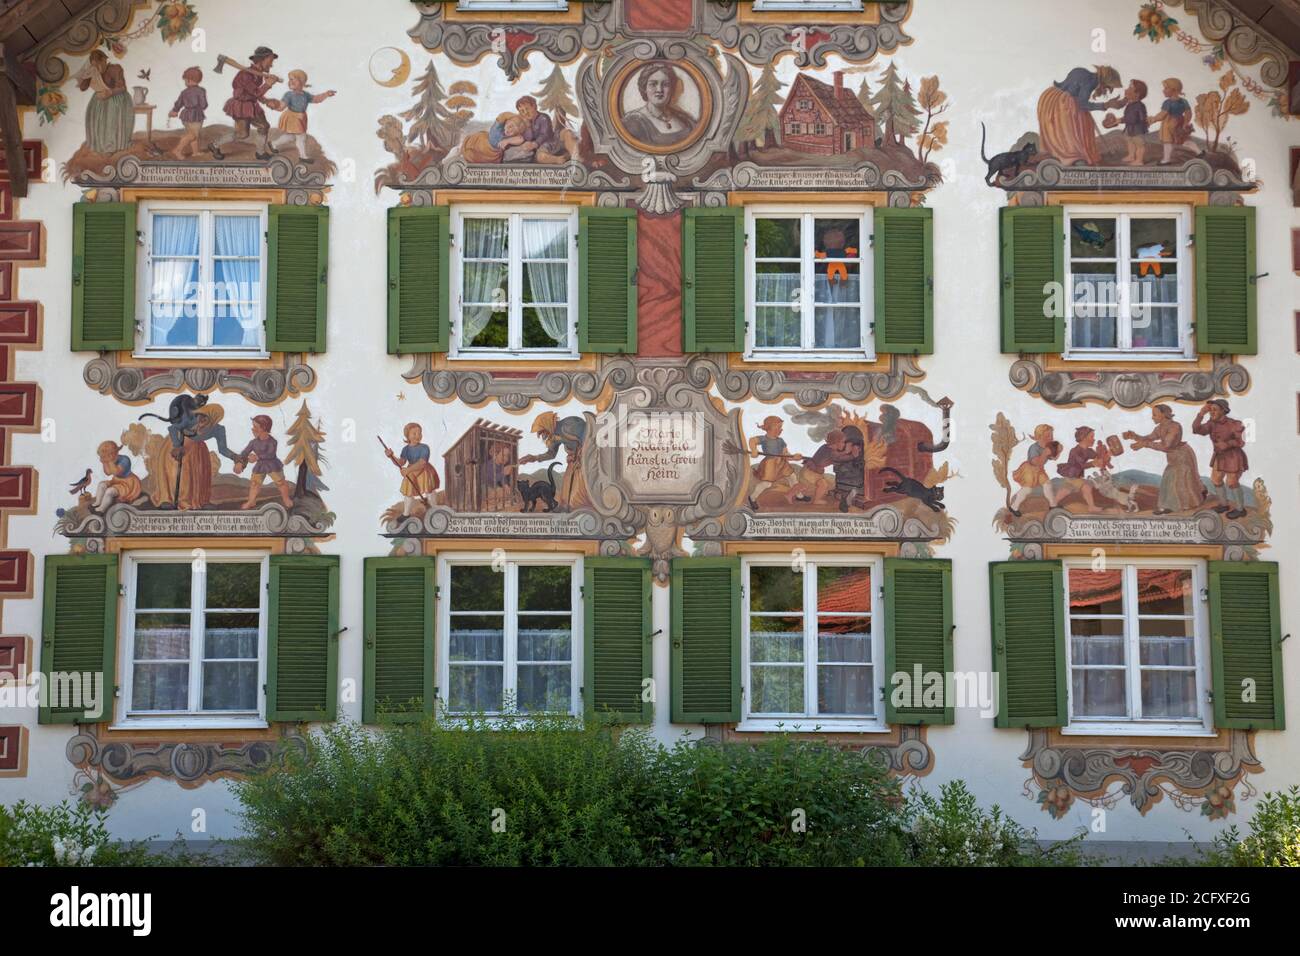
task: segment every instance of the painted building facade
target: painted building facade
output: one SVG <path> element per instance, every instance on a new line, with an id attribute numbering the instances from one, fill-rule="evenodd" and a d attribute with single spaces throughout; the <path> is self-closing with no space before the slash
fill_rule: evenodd
<path id="1" fill-rule="evenodd" d="M 109 1 L 30 53 L 37 103 L 22 115 L 30 193 L 0 209 L 0 335 L 4 361 L 0 664 L 11 677 L 0 713 L 0 798 L 100 803 L 120 836 L 231 835 L 237 826 L 227 780 L 261 769 L 319 722 L 516 709 L 616 716 L 670 741 L 684 733 L 732 741 L 794 729 L 860 749 L 925 787 L 954 777 L 1049 838 L 1104 824 L 1098 840 L 1199 841 L 1249 816 L 1255 796 L 1300 777 L 1284 689 L 1300 672 L 1294 587 L 1300 527 L 1294 503 L 1299 329 L 1285 237 L 1295 226 L 1286 49 L 1217 2 L 766 4 L 688 0 L 373 2 L 363 12 L 307 3 Z"/>

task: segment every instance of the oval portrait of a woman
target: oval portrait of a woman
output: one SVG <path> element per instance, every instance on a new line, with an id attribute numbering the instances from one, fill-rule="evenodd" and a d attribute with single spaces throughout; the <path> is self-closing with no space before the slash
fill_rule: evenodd
<path id="1" fill-rule="evenodd" d="M 662 60 L 653 60 L 630 65 L 614 85 L 613 114 L 620 131 L 631 144 L 648 152 L 665 153 L 684 148 L 702 133 L 708 118 L 707 86 L 692 65 Z"/>

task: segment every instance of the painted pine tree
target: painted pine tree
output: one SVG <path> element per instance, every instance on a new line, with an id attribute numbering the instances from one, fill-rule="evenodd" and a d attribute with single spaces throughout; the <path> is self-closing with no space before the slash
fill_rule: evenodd
<path id="1" fill-rule="evenodd" d="M 321 450 L 325 437 L 319 422 L 313 424 L 307 403 L 303 402 L 293 422 L 286 431 L 290 444 L 289 451 L 284 460 L 286 467 L 297 464 L 298 470 L 294 498 L 300 498 L 309 493 L 319 497 L 319 492 L 328 489 L 320 478 L 322 465 L 326 462 Z"/>
<path id="2" fill-rule="evenodd" d="M 541 112 L 561 111 L 566 118 L 579 116 L 579 109 L 573 98 L 573 89 L 557 64 L 538 90 L 532 94 L 538 101 L 538 107 Z"/>
<path id="3" fill-rule="evenodd" d="M 780 127 L 779 110 L 785 100 L 779 91 L 788 84 L 779 80 L 771 62 L 764 65 L 758 78 L 754 83 L 746 110 L 737 128 L 733 141 L 738 150 L 745 154 L 751 146 L 772 147 L 780 142 Z"/>
<path id="4" fill-rule="evenodd" d="M 919 131 L 921 111 L 918 107 L 909 82 L 901 77 L 895 63 L 891 62 L 882 76 L 880 87 L 872 99 L 871 104 L 878 122 L 883 125 L 885 143 L 889 145 L 903 145 L 903 140 Z"/>
<path id="5" fill-rule="evenodd" d="M 400 115 L 410 124 L 407 134 L 408 142 L 420 142 L 427 149 L 449 150 L 456 142 L 462 124 L 456 113 L 448 109 L 444 102 L 447 96 L 438 76 L 434 63 L 431 59 L 426 69 L 412 89 L 417 97 L 416 104 Z"/>

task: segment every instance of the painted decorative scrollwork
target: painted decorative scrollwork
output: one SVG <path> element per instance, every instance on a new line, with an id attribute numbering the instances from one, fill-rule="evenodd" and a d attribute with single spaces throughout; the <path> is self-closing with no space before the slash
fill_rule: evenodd
<path id="1" fill-rule="evenodd" d="M 875 5 L 879 12 L 878 23 L 807 25 L 790 26 L 779 23 L 741 22 L 738 14 L 741 3 L 737 0 L 701 3 L 703 10 L 702 30 L 727 47 L 736 49 L 744 59 L 757 65 L 768 64 L 783 54 L 792 54 L 800 67 L 825 67 L 831 54 L 851 63 L 867 62 L 882 52 L 891 52 L 913 40 L 902 28 L 911 11 L 911 2 L 882 3 Z"/>
<path id="2" fill-rule="evenodd" d="M 189 789 L 218 778 L 246 776 L 270 769 L 286 747 L 305 754 L 306 740 L 297 728 L 285 728 L 278 739 L 260 739 L 236 745 L 205 742 L 176 742 L 138 743 L 101 740 L 92 729 L 82 730 L 70 739 L 65 749 L 66 757 L 72 765 L 84 771 L 97 771 L 117 784 L 134 784 L 152 777 L 168 778 Z"/>
<path id="3" fill-rule="evenodd" d="M 295 396 L 311 390 L 316 384 L 316 373 L 303 359 L 301 354 L 288 355 L 283 367 L 246 370 L 198 367 L 188 368 L 146 368 L 119 365 L 116 353 L 108 352 L 91 359 L 83 370 L 83 381 L 93 389 L 127 403 L 145 402 L 161 392 L 189 390 L 198 393 L 216 390 L 241 395 L 258 404 L 275 403 L 287 396 Z"/>
<path id="4" fill-rule="evenodd" d="M 1215 357 L 1211 370 L 1194 370 L 1171 376 L 1167 372 L 1107 371 L 1083 375 L 1065 371 L 1047 371 L 1039 356 L 1028 356 L 1012 363 L 1009 380 L 1018 388 L 1036 395 L 1056 406 L 1071 406 L 1096 401 L 1131 409 L 1166 400 L 1194 402 L 1248 391 L 1251 377 L 1244 367 L 1223 356 Z"/>

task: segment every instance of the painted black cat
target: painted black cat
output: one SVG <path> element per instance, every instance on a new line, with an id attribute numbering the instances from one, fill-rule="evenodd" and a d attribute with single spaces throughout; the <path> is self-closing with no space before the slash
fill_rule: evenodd
<path id="1" fill-rule="evenodd" d="M 553 512 L 556 507 L 556 497 L 557 487 L 554 476 L 554 470 L 560 463 L 555 461 L 547 470 L 547 482 L 520 478 L 516 482 L 516 487 L 524 502 L 521 511 L 530 512 L 535 511 L 538 500 L 545 504 L 547 512 Z"/>
<path id="2" fill-rule="evenodd" d="M 883 490 L 889 493 L 899 493 L 918 500 L 936 512 L 945 510 L 945 506 L 942 502 L 944 495 L 944 490 L 942 486 L 928 487 L 922 482 L 904 475 L 895 468 L 886 466 L 879 470 L 894 473 L 898 478 L 885 484 Z"/>
<path id="3" fill-rule="evenodd" d="M 993 187 L 999 174 L 1010 180 L 1019 174 L 1024 166 L 1038 153 L 1034 143 L 1030 142 L 1018 149 L 997 154 L 992 158 L 985 156 L 986 132 L 985 126 L 982 122 L 981 156 L 987 167 L 986 184 Z"/>

